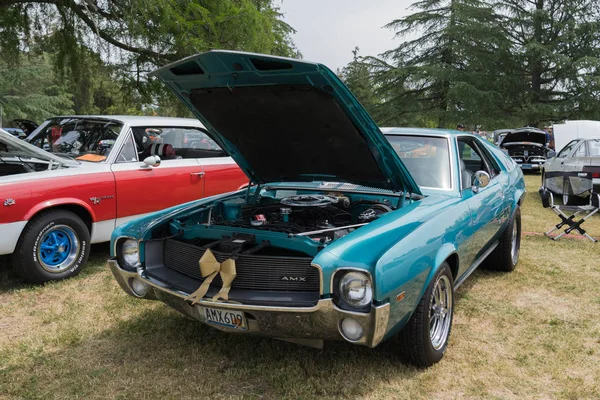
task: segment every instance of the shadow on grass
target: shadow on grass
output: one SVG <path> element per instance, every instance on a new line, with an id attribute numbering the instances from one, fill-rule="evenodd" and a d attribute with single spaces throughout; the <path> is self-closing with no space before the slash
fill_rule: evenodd
<path id="1" fill-rule="evenodd" d="M 19 276 L 12 267 L 11 256 L 0 256 L 0 293 L 23 289 L 39 287 L 39 285 L 30 284 Z M 105 268 L 107 260 L 109 256 L 109 243 L 93 244 L 88 261 L 81 271 L 79 275 L 72 279 L 81 279 L 87 276 L 100 272 Z"/>
<path id="2" fill-rule="evenodd" d="M 17 396 L 34 397 L 50 392 L 57 397 L 115 397 L 126 398 L 166 396 L 170 398 L 197 397 L 207 398 L 244 396 L 265 398 L 337 396 L 366 396 L 381 383 L 404 378 L 410 380 L 422 371 L 401 364 L 395 355 L 394 343 L 386 343 L 374 350 L 341 342 L 329 342 L 322 351 L 276 340 L 247 335 L 226 334 L 191 320 L 162 307 L 136 314 L 133 319 L 120 321 L 116 326 L 95 336 L 85 338 L 74 345 L 68 345 L 55 352 L 32 352 L 31 356 L 0 374 L 0 385 L 4 377 L 10 385 L 9 393 Z"/>
<path id="3" fill-rule="evenodd" d="M 64 335 L 59 345 L 60 350 L 51 352 L 35 348 L 28 349 L 27 356 L 0 373 L 0 386 L 9 385 L 9 393 L 18 397 L 44 397 L 48 392 L 57 397 L 156 398 L 230 398 L 235 397 L 270 398 L 364 397 L 387 386 L 402 391 L 402 385 L 411 386 L 424 374 L 431 374 L 432 370 L 420 370 L 402 363 L 395 340 L 390 340 L 373 349 L 342 342 L 326 342 L 323 350 L 310 348 L 259 336 L 227 334 L 180 315 L 166 306 L 161 305 L 151 309 L 137 312 L 128 317 L 117 311 L 121 316 L 112 327 L 92 336 L 76 332 L 71 335 Z M 498 273 L 477 270 L 459 290 L 455 306 L 459 309 L 464 298 L 476 282 Z M 123 302 L 136 301 L 128 297 L 119 297 L 107 302 L 108 307 L 126 310 Z"/>
<path id="4" fill-rule="evenodd" d="M 91 335 L 72 327 L 73 332 L 61 332 L 53 351 L 40 347 L 20 348 L 20 357 L 13 357 L 9 366 L 0 370 L 0 387 L 5 387 L 8 394 L 20 398 L 90 398 L 229 398 L 233 397 L 270 398 L 365 397 L 386 387 L 397 390 L 414 385 L 424 374 L 431 374 L 431 370 L 419 370 L 404 364 L 398 355 L 396 341 L 390 340 L 373 349 L 357 346 L 344 342 L 327 342 L 323 350 L 314 349 L 259 336 L 227 334 L 185 317 L 162 305 L 130 313 L 143 301 L 124 296 L 107 298 L 106 307 L 112 309 L 116 319 L 108 328 Z M 477 270 L 459 290 L 455 306 L 459 309 L 464 298 L 476 282 L 498 273 Z M 94 251 L 94 258 L 106 257 L 104 253 Z M 394 392 L 388 392 L 389 397 L 395 397 Z M 97 273 L 92 270 L 85 274 Z"/>

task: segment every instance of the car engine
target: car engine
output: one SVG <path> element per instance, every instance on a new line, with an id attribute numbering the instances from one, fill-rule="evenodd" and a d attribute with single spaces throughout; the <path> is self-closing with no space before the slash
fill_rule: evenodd
<path id="1" fill-rule="evenodd" d="M 326 243 L 344 236 L 358 227 L 373 221 L 385 213 L 392 211 L 392 207 L 382 202 L 366 200 L 351 201 L 349 197 L 342 194 L 302 194 L 283 198 L 278 201 L 271 201 L 255 205 L 247 205 L 243 199 L 231 199 L 220 204 L 220 212 L 213 213 L 212 224 L 282 232 L 297 235 L 309 234 L 315 240 L 319 240 Z"/>

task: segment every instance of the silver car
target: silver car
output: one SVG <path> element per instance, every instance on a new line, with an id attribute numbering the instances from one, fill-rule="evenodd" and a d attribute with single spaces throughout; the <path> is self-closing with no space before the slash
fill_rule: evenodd
<path id="1" fill-rule="evenodd" d="M 569 142 L 556 156 L 553 151 L 548 154 L 548 159 L 543 166 L 542 173 L 542 186 L 557 194 L 562 195 L 564 205 L 581 203 L 589 194 L 590 188 L 593 185 L 594 192 L 600 192 L 600 138 L 597 139 L 576 139 Z"/>

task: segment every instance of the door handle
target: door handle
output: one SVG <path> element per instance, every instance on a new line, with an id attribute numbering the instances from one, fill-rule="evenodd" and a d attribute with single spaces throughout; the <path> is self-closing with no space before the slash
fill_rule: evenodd
<path id="1" fill-rule="evenodd" d="M 189 174 L 192 176 L 197 176 L 201 178 L 205 175 L 205 172 L 193 172 Z"/>

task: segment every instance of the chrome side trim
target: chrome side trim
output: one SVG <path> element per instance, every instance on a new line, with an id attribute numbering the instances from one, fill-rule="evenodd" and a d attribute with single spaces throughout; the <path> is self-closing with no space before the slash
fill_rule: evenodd
<path id="1" fill-rule="evenodd" d="M 500 244 L 497 240 L 484 254 L 477 259 L 459 280 L 455 282 L 454 289 L 456 290 L 477 268 L 495 249 Z"/>

